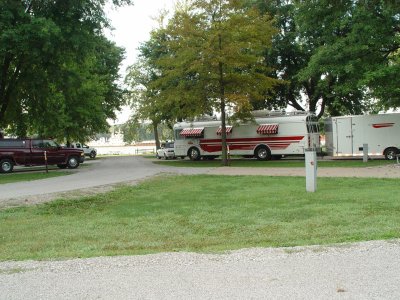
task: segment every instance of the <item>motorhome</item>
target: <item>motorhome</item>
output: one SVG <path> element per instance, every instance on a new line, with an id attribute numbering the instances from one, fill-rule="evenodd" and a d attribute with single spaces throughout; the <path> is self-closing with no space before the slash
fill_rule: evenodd
<path id="1" fill-rule="evenodd" d="M 278 158 L 289 155 L 303 155 L 306 149 L 312 149 L 320 150 L 320 140 L 318 124 L 318 120 L 314 114 L 303 112 L 294 112 L 290 113 L 280 112 L 258 111 L 254 113 L 254 121 L 236 124 L 228 124 L 226 127 L 226 138 L 228 150 L 231 155 L 239 155 L 249 157 L 255 157 L 260 160 L 269 160 L 273 158 Z M 175 141 L 175 156 L 183 158 L 187 156 L 192 160 L 207 159 L 214 158 L 222 154 L 222 136 L 221 121 L 215 120 L 200 120 L 198 121 L 180 122 L 173 125 Z"/>

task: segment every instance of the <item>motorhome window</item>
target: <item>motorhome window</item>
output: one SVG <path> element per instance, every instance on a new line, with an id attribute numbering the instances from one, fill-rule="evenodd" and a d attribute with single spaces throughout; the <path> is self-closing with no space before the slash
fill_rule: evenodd
<path id="1" fill-rule="evenodd" d="M 175 141 L 176 140 L 181 140 L 185 138 L 181 136 L 180 133 L 182 130 L 183 129 L 176 129 L 174 132 Z"/>
<path id="2" fill-rule="evenodd" d="M 19 140 L 0 140 L 0 148 L 24 148 L 25 146 L 25 141 Z"/>

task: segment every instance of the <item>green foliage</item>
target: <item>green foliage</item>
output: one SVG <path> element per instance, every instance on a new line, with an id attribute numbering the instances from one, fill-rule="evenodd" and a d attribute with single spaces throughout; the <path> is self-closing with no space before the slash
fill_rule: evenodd
<path id="1" fill-rule="evenodd" d="M 399 5 L 392 1 L 342 1 L 333 3 L 327 0 L 309 1 L 280 1 L 276 2 L 254 1 L 264 10 L 274 15 L 280 31 L 274 40 L 274 47 L 268 52 L 268 56 L 276 69 L 275 76 L 290 81 L 288 85 L 279 87 L 277 100 L 270 103 L 282 108 L 289 104 L 295 108 L 316 111 L 322 116 L 325 112 L 331 115 L 352 114 L 371 112 L 385 108 L 395 108 L 400 105 L 399 92 L 400 79 L 395 76 L 399 67 L 398 53 L 400 42 L 399 27 L 400 29 Z"/>
<path id="2" fill-rule="evenodd" d="M 156 82 L 164 88 L 172 107 L 178 107 L 177 112 L 182 118 L 192 117 L 211 112 L 215 110 L 222 113 L 225 108 L 224 103 L 236 111 L 251 110 L 250 99 L 256 99 L 263 100 L 263 94 L 277 82 L 265 75 L 265 66 L 262 55 L 265 48 L 271 46 L 271 38 L 275 31 L 268 16 L 261 16 L 255 8 L 245 8 L 243 1 L 194 1 L 186 10 L 177 10 L 165 30 L 168 54 L 161 57 L 158 62 L 163 72 L 162 77 Z"/>
<path id="3" fill-rule="evenodd" d="M 23 136 L 29 134 L 34 134 L 66 140 L 79 140 L 83 141 L 98 132 L 104 131 L 109 127 L 105 119 L 115 117 L 114 112 L 123 102 L 123 90 L 117 85 L 119 65 L 123 58 L 123 50 L 105 38 L 102 30 L 109 25 L 102 9 L 106 2 L 89 0 L 81 1 L 15 1 L 7 0 L 2 2 L 0 14 L 0 127 L 7 128 L 8 132 Z M 113 1 L 115 5 L 130 4 L 130 0 Z"/>
<path id="4" fill-rule="evenodd" d="M 134 132 L 138 133 L 140 128 L 139 123 L 150 120 L 153 128 L 154 138 L 156 141 L 156 147 L 160 148 L 160 138 L 163 138 L 162 133 L 160 137 L 158 131 L 159 126 L 164 126 L 169 123 L 174 119 L 172 116 L 171 107 L 168 107 L 168 102 L 164 100 L 164 94 L 160 92 L 159 88 L 153 86 L 153 82 L 157 80 L 162 72 L 156 62 L 161 56 L 165 54 L 164 46 L 162 44 L 165 36 L 162 30 L 152 32 L 149 40 L 141 45 L 140 50 L 140 56 L 137 62 L 128 68 L 128 73 L 125 79 L 125 83 L 129 86 L 129 101 L 134 113 L 131 120 L 127 124 L 128 133 Z M 134 139 L 133 137 L 127 139 Z"/>
<path id="5" fill-rule="evenodd" d="M 200 175 L 159 177 L 132 187 L 123 187 L 111 192 L 75 200 L 59 200 L 39 206 L 0 210 L 0 260 L 45 259 L 137 254 L 176 251 L 222 251 L 243 248 L 309 245 L 400 238 L 400 204 L 397 196 L 400 191 L 397 179 L 319 178 L 318 193 L 306 193 L 305 188 L 305 179 L 300 177 L 234 176 L 214 176 Z"/>
<path id="6" fill-rule="evenodd" d="M 148 124 L 139 122 L 138 120 L 134 118 L 122 125 L 120 129 L 124 136 L 124 142 L 128 143 L 146 141 L 155 139 L 153 124 Z M 164 124 L 159 124 L 158 127 L 159 139 L 164 141 L 167 140 L 173 140 L 173 132 L 169 127 Z"/>
<path id="7" fill-rule="evenodd" d="M 170 122 L 212 113 L 216 111 L 221 113 L 221 125 L 224 130 L 226 124 L 226 109 L 236 113 L 239 117 L 245 116 L 253 109 L 252 101 L 263 101 L 265 95 L 278 81 L 267 75 L 268 70 L 263 55 L 264 49 L 271 46 L 271 37 L 276 32 L 268 15 L 261 15 L 257 9 L 245 7 L 244 1 L 210 0 L 189 1 L 177 8 L 166 27 L 154 31 L 150 39 L 141 49 L 143 61 L 138 65 L 134 66 L 129 77 L 134 86 L 145 86 L 145 91 L 140 93 L 138 110 L 157 124 L 162 120 Z M 226 163 L 226 135 L 223 129 L 222 134 L 224 163 Z"/>

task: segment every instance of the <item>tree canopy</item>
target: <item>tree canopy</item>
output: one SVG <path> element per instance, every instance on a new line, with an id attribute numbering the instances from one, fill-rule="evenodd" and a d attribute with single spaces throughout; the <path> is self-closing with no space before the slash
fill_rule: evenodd
<path id="1" fill-rule="evenodd" d="M 399 70 L 400 24 L 400 7 L 396 1 L 356 1 L 350 0 L 335 2 L 326 0 L 308 1 L 254 1 L 262 10 L 274 15 L 279 31 L 268 54 L 269 61 L 275 69 L 275 77 L 287 80 L 290 84 L 277 88 L 277 98 L 269 104 L 284 107 L 290 105 L 297 109 L 316 111 L 321 117 L 326 111 L 329 115 L 356 114 L 400 107 L 399 89 L 400 79 L 395 77 Z"/>
<path id="2" fill-rule="evenodd" d="M 109 128 L 106 119 L 115 117 L 114 112 L 123 102 L 123 89 L 117 84 L 119 67 L 124 55 L 124 51 L 105 37 L 103 29 L 109 26 L 103 9 L 106 1 L 91 0 L 53 1 L 42 0 L 32 1 L 3 0 L 0 9 L 0 125 L 9 132 L 21 136 L 35 134 L 57 138 L 61 140 L 85 140 L 96 133 Z M 131 4 L 131 0 L 113 0 L 114 5 Z"/>
<path id="3" fill-rule="evenodd" d="M 161 72 L 160 68 L 157 64 L 157 60 L 167 53 L 163 44 L 165 40 L 165 34 L 161 28 L 152 32 L 149 40 L 140 46 L 140 55 L 136 63 L 128 68 L 128 73 L 124 81 L 129 87 L 129 96 L 131 108 L 135 112 L 132 119 L 128 123 L 126 128 L 131 127 L 129 131 L 136 131 L 135 127 L 138 128 L 141 121 L 150 120 L 153 127 L 157 150 L 160 146 L 160 140 L 158 132 L 159 124 L 164 123 L 171 126 L 170 122 L 172 119 L 170 109 L 167 107 L 168 103 L 163 99 L 164 94 L 160 92 L 160 87 L 154 85 L 153 83 L 160 78 Z"/>
<path id="4" fill-rule="evenodd" d="M 223 164 L 226 164 L 226 111 L 229 110 L 239 117 L 245 116 L 252 108 L 252 101 L 264 101 L 266 93 L 279 81 L 268 76 L 268 70 L 263 54 L 265 49 L 271 45 L 271 38 L 275 31 L 273 27 L 271 18 L 267 15 L 261 15 L 256 8 L 246 6 L 244 1 L 210 0 L 212 1 L 199 0 L 197 1 L 188 1 L 177 9 L 165 28 L 160 29 L 153 35 L 159 38 L 157 43 L 147 43 L 148 48 L 143 53 L 152 53 L 156 56 L 147 56 L 147 61 L 151 62 L 150 66 L 156 76 L 148 82 L 147 89 L 152 91 L 152 99 L 162 104 L 157 106 L 160 110 L 169 112 L 163 118 L 177 119 L 188 118 L 211 113 L 215 111 L 221 113 L 221 120 L 223 147 Z"/>

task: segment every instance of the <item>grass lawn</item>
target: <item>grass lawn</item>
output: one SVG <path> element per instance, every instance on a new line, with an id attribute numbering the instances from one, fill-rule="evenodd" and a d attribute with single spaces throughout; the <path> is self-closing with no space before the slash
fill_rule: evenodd
<path id="1" fill-rule="evenodd" d="M 305 193 L 305 179 L 300 177 L 223 176 L 197 175 L 193 176 L 172 176 L 158 177 L 131 187 L 122 187 L 110 192 L 77 200 L 61 200 L 37 206 L 15 208 L 0 211 L 0 260 L 43 259 L 142 254 L 169 251 L 192 251 L 209 252 L 259 246 L 266 247 L 337 243 L 379 239 L 400 238 L 400 186 L 397 179 L 319 178 L 317 193 Z"/>
<path id="2" fill-rule="evenodd" d="M 255 159 L 238 159 L 236 158 L 231 160 L 230 166 L 235 167 L 284 167 L 288 168 L 299 167 L 304 167 L 304 160 L 298 159 L 300 160 L 287 159 L 267 161 L 259 161 Z M 396 162 L 394 161 L 382 160 L 371 160 L 365 163 L 361 160 L 334 160 L 318 161 L 318 167 L 369 167 L 393 164 Z M 212 161 L 203 160 L 195 161 L 177 159 L 175 160 L 160 160 L 154 161 L 155 164 L 159 164 L 178 167 L 221 167 L 221 160 L 217 159 Z"/>
<path id="3" fill-rule="evenodd" d="M 10 183 L 24 181 L 29 181 L 43 179 L 60 176 L 64 176 L 72 173 L 67 172 L 59 171 L 55 171 L 49 170 L 49 173 L 46 173 L 44 170 L 40 172 L 25 172 L 4 174 L 0 174 L 0 184 Z"/>

